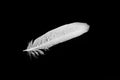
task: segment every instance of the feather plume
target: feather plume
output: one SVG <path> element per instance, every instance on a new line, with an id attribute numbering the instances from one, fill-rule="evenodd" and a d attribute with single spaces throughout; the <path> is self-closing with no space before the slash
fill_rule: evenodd
<path id="1" fill-rule="evenodd" d="M 49 31 L 43 35 L 37 38 L 34 42 L 32 41 L 30 41 L 26 50 L 23 51 L 28 51 L 30 54 L 37 55 L 40 53 L 40 54 L 44 54 L 44 52 L 40 49 L 46 50 L 50 48 L 50 47 L 62 42 L 66 41 L 79 36 L 88 31 L 89 27 L 87 24 L 81 23 L 70 23 L 72 24 L 67 24 L 54 29 Z"/>

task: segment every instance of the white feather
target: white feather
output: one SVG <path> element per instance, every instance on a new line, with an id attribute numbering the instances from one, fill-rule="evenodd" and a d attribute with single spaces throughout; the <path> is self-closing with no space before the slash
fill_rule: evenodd
<path id="1" fill-rule="evenodd" d="M 31 41 L 28 45 L 27 49 L 23 51 L 28 51 L 30 54 L 37 55 L 40 53 L 40 54 L 44 54 L 43 50 L 42 52 L 41 49 L 45 50 L 50 48 L 50 47 L 62 42 L 66 41 L 81 35 L 86 32 L 88 31 L 89 27 L 87 24 L 79 23 L 70 23 L 72 24 L 67 24 L 59 27 L 50 31 L 49 31 L 35 40 L 34 42 Z"/>

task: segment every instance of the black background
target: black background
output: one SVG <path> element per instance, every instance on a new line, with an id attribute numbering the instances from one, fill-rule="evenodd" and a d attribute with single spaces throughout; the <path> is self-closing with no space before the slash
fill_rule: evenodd
<path id="1" fill-rule="evenodd" d="M 104 80 L 114 80 L 112 79 L 119 80 L 120 78 L 120 76 L 104 76 Z"/>
<path id="2" fill-rule="evenodd" d="M 102 46 L 98 45 L 103 43 L 100 42 L 104 39 L 102 38 L 98 39 L 100 34 L 104 32 L 98 29 L 106 26 L 103 26 L 104 22 L 108 16 L 109 8 L 102 2 L 89 2 L 85 1 L 85 2 L 81 1 L 75 2 L 64 2 L 59 1 L 55 2 L 32 2 L 28 1 L 30 2 L 9 2 L 5 3 L 2 7 L 3 11 L 2 12 L 3 21 L 2 19 L 3 25 L 2 30 L 4 30 L 0 32 L 3 32 L 4 36 L 3 40 L 5 41 L 4 46 L 5 50 L 1 53 L 5 56 L 1 56 L 1 58 L 3 62 L 3 68 L 5 68 L 7 72 L 22 73 L 26 75 L 29 74 L 34 75 L 45 75 L 55 73 L 75 75 L 77 76 L 94 75 L 97 73 L 102 75 L 107 74 L 107 73 L 106 69 L 110 70 L 110 68 L 106 66 L 110 65 L 110 63 L 106 55 L 109 54 L 104 51 L 105 50 L 102 51 L 104 44 Z M 81 36 L 66 42 L 62 43 L 50 48 L 50 50 L 46 51 L 45 52 L 46 55 L 41 55 L 37 57 L 39 58 L 30 58 L 27 54 L 27 52 L 23 52 L 23 50 L 27 48 L 28 42 L 35 39 L 50 30 L 65 24 L 71 23 L 73 22 L 77 22 L 86 23 L 91 26 L 90 27 L 89 31 L 83 35 Z"/>

